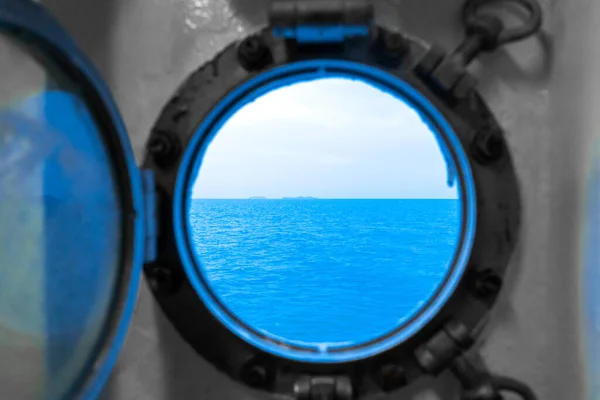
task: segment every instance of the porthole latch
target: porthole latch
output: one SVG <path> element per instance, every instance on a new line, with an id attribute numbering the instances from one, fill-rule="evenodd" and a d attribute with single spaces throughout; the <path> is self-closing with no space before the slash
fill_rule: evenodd
<path id="1" fill-rule="evenodd" d="M 468 356 L 461 356 L 456 359 L 452 365 L 451 370 L 462 386 L 460 400 L 505 400 L 504 394 L 511 393 L 512 398 L 524 400 L 535 400 L 536 396 L 529 386 L 514 379 L 493 374 L 489 372 L 479 354 L 475 353 Z"/>
<path id="2" fill-rule="evenodd" d="M 316 0 L 312 1 L 274 1 L 269 14 L 270 25 L 274 36 L 295 40 L 299 43 L 330 43 L 343 42 L 346 38 L 354 37 L 369 36 L 374 14 L 374 6 L 370 1 L 358 0 Z"/>
<path id="3" fill-rule="evenodd" d="M 463 353 L 467 351 L 474 343 L 474 338 L 472 334 L 463 324 L 454 321 L 450 321 L 428 341 L 415 350 L 415 356 L 420 367 L 425 371 L 431 374 L 437 374 L 449 367 L 454 360 Z"/>
<path id="4" fill-rule="evenodd" d="M 345 376 L 304 376 L 297 381 L 294 388 L 295 400 L 349 400 L 353 399 L 353 390 L 352 383 L 349 377 Z"/>
<path id="5" fill-rule="evenodd" d="M 541 8 L 537 0 L 467 0 L 463 9 L 462 18 L 465 29 L 466 37 L 452 53 L 447 56 L 443 50 L 433 45 L 417 66 L 416 71 L 427 84 L 438 92 L 458 100 L 465 98 L 471 93 L 476 85 L 476 80 L 467 70 L 467 66 L 481 54 L 485 52 L 490 53 L 504 45 L 525 39 L 537 33 L 541 27 L 542 17 Z M 499 3 L 506 2 L 517 3 L 528 12 L 528 18 L 521 26 L 514 28 L 507 28 L 500 17 L 491 12 L 481 11 L 494 2 Z"/>

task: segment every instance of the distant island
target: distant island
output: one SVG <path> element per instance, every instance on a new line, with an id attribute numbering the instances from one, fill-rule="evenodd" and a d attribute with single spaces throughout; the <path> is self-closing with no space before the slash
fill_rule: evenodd
<path id="1" fill-rule="evenodd" d="M 309 196 L 300 196 L 296 197 L 283 197 L 280 199 L 287 200 L 308 200 L 317 199 L 317 198 Z M 252 196 L 247 199 L 254 200 L 264 200 L 269 198 L 262 196 L 261 196 Z"/>

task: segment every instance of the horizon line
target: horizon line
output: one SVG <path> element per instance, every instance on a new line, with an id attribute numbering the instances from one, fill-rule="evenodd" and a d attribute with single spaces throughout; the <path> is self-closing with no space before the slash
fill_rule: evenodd
<path id="1" fill-rule="evenodd" d="M 400 197 L 388 198 L 363 198 L 359 197 L 353 198 L 335 198 L 323 197 L 301 196 L 268 197 L 255 196 L 249 197 L 221 198 L 213 197 L 215 198 L 193 197 L 192 196 L 192 200 L 297 200 L 301 199 L 310 200 L 460 200 L 460 198 L 433 197 L 433 198 Z"/>

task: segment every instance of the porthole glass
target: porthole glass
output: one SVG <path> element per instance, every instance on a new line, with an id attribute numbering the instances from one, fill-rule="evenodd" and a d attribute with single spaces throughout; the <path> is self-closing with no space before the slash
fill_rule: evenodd
<path id="1" fill-rule="evenodd" d="M 0 68 L 3 77 L 0 81 L 0 260 L 0 382 L 2 392 L 13 398 L 65 398 L 97 356 L 97 346 L 106 328 L 106 318 L 111 307 L 121 265 L 122 219 L 120 198 L 108 151 L 101 135 L 101 129 L 80 93 L 80 87 L 37 47 L 15 37 L 2 34 L 0 38 Z"/>
<path id="2" fill-rule="evenodd" d="M 357 358 L 407 338 L 419 328 L 415 321 L 425 321 L 433 308 L 443 305 L 466 266 L 465 248 L 469 249 L 473 233 L 473 191 L 468 168 L 457 140 L 441 117 L 437 121 L 415 102 L 416 90 L 405 96 L 382 83 L 338 73 L 319 75 L 253 82 L 254 91 L 239 87 L 240 97 L 227 108 L 227 99 L 220 105 L 226 110 L 208 130 L 198 132 L 199 142 L 191 159 L 184 203 L 186 236 L 193 255 L 187 274 L 207 305 L 225 324 L 245 339 L 276 354 L 303 360 L 330 361 Z M 411 87 L 391 78 L 392 82 L 410 91 Z"/>

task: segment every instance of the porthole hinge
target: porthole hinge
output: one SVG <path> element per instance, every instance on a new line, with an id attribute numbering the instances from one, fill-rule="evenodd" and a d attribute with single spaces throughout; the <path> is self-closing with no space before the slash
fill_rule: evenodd
<path id="1" fill-rule="evenodd" d="M 156 259 L 157 253 L 157 214 L 156 191 L 154 173 L 149 170 L 142 170 L 142 179 L 144 203 L 144 227 L 145 231 L 144 256 L 144 263 L 151 263 Z"/>
<path id="2" fill-rule="evenodd" d="M 349 400 L 353 399 L 353 389 L 351 379 L 346 376 L 306 376 L 300 378 L 296 383 L 294 388 L 295 396 L 295 400 Z"/>
<path id="3" fill-rule="evenodd" d="M 416 349 L 414 354 L 417 361 L 421 368 L 428 373 L 436 375 L 451 365 L 456 358 L 471 348 L 475 340 L 472 333 L 462 324 L 456 321 L 450 321 L 428 341 Z"/>
<path id="4" fill-rule="evenodd" d="M 367 0 L 306 0 L 304 1 L 273 1 L 269 15 L 270 24 L 274 36 L 289 39 L 294 39 L 300 43 L 331 43 L 342 42 L 346 39 L 352 37 L 368 36 L 372 25 L 374 10 L 372 2 Z"/>

